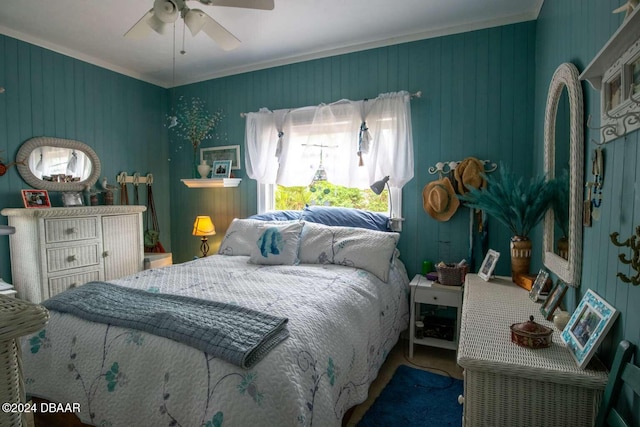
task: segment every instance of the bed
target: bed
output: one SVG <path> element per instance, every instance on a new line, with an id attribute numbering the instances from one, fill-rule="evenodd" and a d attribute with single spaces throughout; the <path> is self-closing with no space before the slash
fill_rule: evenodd
<path id="1" fill-rule="evenodd" d="M 399 238 L 397 234 L 352 227 L 330 226 L 295 219 L 291 221 L 262 221 L 246 219 L 235 220 L 228 229 L 218 254 L 186 263 L 142 272 L 110 283 L 151 293 L 189 296 L 244 307 L 287 319 L 288 338 L 273 348 L 256 364 L 246 369 L 179 342 L 137 330 L 85 320 L 72 315 L 53 311 L 45 329 L 23 340 L 24 375 L 28 395 L 66 404 L 79 403 L 78 419 L 87 424 L 113 427 L 134 425 L 225 426 L 269 425 L 278 426 L 339 426 L 347 410 L 366 400 L 369 386 L 401 333 L 408 325 L 408 276 L 395 247 Z"/>

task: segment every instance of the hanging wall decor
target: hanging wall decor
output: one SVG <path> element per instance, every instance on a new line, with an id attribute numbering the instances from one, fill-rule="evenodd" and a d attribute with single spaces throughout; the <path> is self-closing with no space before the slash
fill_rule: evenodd
<path id="1" fill-rule="evenodd" d="M 615 232 L 610 235 L 611 240 L 614 245 L 618 247 L 630 247 L 633 253 L 630 259 L 624 254 L 619 254 L 620 261 L 624 264 L 631 265 L 631 267 L 636 273 L 634 276 L 630 277 L 622 273 L 618 272 L 616 276 L 626 283 L 630 283 L 636 286 L 640 284 L 640 242 L 637 240 L 640 239 L 640 226 L 637 225 L 635 235 L 631 236 L 622 243 L 618 240 L 619 233 Z"/>

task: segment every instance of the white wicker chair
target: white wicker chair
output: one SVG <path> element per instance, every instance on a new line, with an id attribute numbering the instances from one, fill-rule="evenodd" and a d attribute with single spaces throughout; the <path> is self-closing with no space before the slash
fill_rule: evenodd
<path id="1" fill-rule="evenodd" d="M 35 332 L 43 328 L 49 318 L 49 313 L 43 306 L 11 297 L 0 295 L 0 403 L 24 403 L 26 399 L 23 378 L 19 337 Z M 5 413 L 3 410 L 0 414 L 0 426 L 21 426 L 26 425 L 26 412 Z"/>

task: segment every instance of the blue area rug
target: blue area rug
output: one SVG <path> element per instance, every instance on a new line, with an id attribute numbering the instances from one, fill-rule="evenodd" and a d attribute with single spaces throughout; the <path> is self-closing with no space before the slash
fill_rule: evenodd
<path id="1" fill-rule="evenodd" d="M 357 427 L 397 426 L 408 427 L 418 426 L 423 427 L 460 426 L 462 418 L 462 407 L 457 400 L 459 395 L 463 394 L 463 381 L 456 379 L 413 368 L 402 364 L 397 369 L 392 378 L 372 405 L 367 411 Z"/>

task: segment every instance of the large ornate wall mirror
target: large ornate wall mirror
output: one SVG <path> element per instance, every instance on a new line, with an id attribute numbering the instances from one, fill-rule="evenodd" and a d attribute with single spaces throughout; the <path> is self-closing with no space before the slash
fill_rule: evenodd
<path id="1" fill-rule="evenodd" d="M 34 188 L 52 191 L 83 191 L 85 187 L 94 185 L 101 173 L 101 166 L 98 156 L 91 147 L 79 141 L 48 137 L 36 137 L 28 140 L 19 148 L 16 158 L 18 163 L 17 169 L 24 181 Z"/>
<path id="2" fill-rule="evenodd" d="M 545 216 L 543 248 L 543 264 L 562 280 L 572 286 L 579 286 L 582 260 L 582 218 L 584 142 L 583 127 L 583 95 L 576 67 L 570 63 L 563 63 L 556 70 L 551 81 L 548 94 L 545 115 L 544 140 L 544 168 L 548 179 L 557 179 L 569 188 L 564 192 L 567 196 L 560 199 L 566 199 L 566 211 L 554 216 L 554 210 L 549 210 Z"/>

